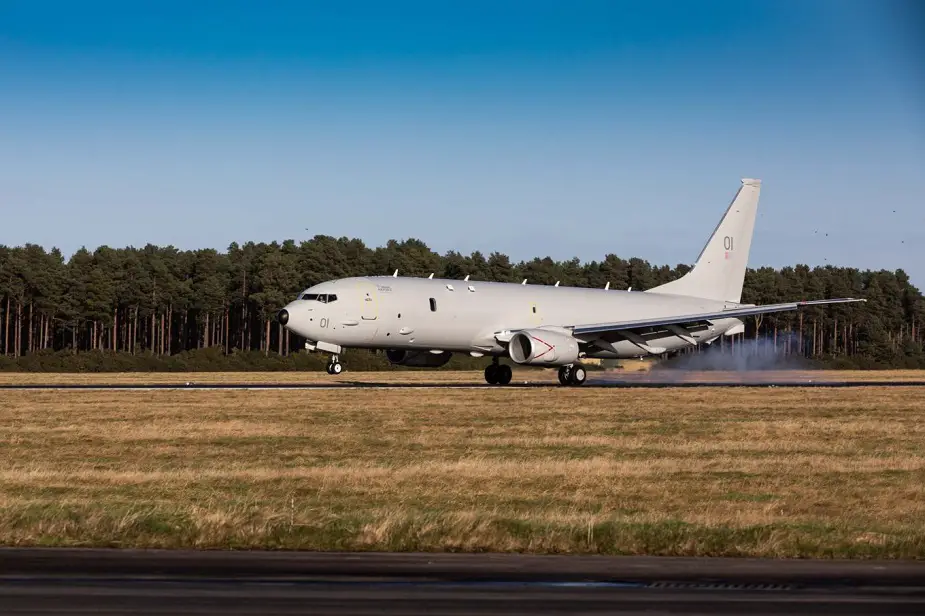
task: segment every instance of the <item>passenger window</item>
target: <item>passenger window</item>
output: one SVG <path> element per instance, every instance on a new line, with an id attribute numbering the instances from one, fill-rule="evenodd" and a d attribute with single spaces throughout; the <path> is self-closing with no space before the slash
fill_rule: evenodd
<path id="1" fill-rule="evenodd" d="M 436 312 L 437 308 L 436 299 L 431 297 L 429 301 L 430 305 L 430 309 L 432 312 Z"/>
<path id="2" fill-rule="evenodd" d="M 536 313 L 537 310 L 535 305 L 533 306 L 532 307 L 532 312 L 535 313 Z"/>

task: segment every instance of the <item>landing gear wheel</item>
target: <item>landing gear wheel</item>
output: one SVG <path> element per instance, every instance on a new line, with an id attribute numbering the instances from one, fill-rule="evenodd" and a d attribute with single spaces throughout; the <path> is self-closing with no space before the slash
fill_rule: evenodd
<path id="1" fill-rule="evenodd" d="M 510 366 L 506 365 L 498 365 L 496 373 L 497 379 L 497 383 L 500 385 L 507 385 L 511 382 L 512 378 L 512 370 Z"/>
<path id="2" fill-rule="evenodd" d="M 499 380 L 499 365 L 494 363 L 487 366 L 484 372 L 485 379 L 487 383 L 493 385 L 498 384 Z"/>
<path id="3" fill-rule="evenodd" d="M 558 379 L 561 385 L 565 386 L 569 384 L 571 371 L 571 366 L 566 365 L 559 367 L 558 374 Z"/>
<path id="4" fill-rule="evenodd" d="M 343 369 L 343 365 L 339 361 L 338 356 L 334 355 L 329 362 L 326 367 L 326 371 L 331 375 L 338 375 L 342 373 Z"/>
<path id="5" fill-rule="evenodd" d="M 587 377 L 586 369 L 581 364 L 575 364 L 570 371 L 569 380 L 570 385 L 578 386 L 583 385 Z"/>

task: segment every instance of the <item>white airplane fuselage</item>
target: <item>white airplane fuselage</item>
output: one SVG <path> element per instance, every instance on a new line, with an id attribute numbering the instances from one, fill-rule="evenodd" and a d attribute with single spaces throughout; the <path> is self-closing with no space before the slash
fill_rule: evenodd
<path id="1" fill-rule="evenodd" d="M 755 306 L 740 304 L 760 192 L 761 180 L 745 178 L 690 271 L 681 277 L 644 292 L 554 286 L 406 277 L 368 277 L 335 280 L 310 287 L 278 313 L 279 322 L 308 340 L 306 348 L 333 354 L 328 372 L 338 374 L 342 368 L 336 355 L 344 348 L 390 349 L 389 360 L 403 365 L 440 366 L 454 353 L 510 357 L 516 364 L 560 366 L 559 379 L 562 384 L 581 385 L 587 376 L 579 361 L 582 357 L 629 358 L 657 354 L 711 342 L 721 336 L 745 331 L 740 317 L 794 310 L 803 306 L 860 301 L 852 298 L 826 299 Z M 489 384 L 509 384 L 511 367 L 493 362 L 485 371 Z"/>
<path id="2" fill-rule="evenodd" d="M 451 352 L 498 356 L 508 352 L 498 340 L 499 332 L 523 329 L 547 329 L 558 332 L 572 324 L 602 323 L 692 313 L 714 312 L 739 304 L 728 302 L 667 294 L 538 285 L 400 277 L 364 277 L 328 281 L 312 287 L 286 306 L 288 329 L 312 342 L 348 348 L 393 349 Z M 625 339 L 611 340 L 606 349 L 595 347 L 589 349 L 583 356 L 607 358 L 627 358 L 648 355 L 653 349 L 663 352 L 691 346 L 691 337 L 698 343 L 711 341 L 733 328 L 741 327 L 741 321 L 731 318 L 715 320 L 698 330 L 689 331 L 687 340 L 665 329 L 644 333 L 645 345 Z M 326 302 L 302 297 L 335 296 L 337 300 Z"/>

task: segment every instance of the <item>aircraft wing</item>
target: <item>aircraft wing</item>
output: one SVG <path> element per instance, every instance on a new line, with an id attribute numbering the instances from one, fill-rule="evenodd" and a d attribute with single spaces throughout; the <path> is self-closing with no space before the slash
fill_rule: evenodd
<path id="1" fill-rule="evenodd" d="M 600 333 L 621 331 L 715 320 L 729 318 L 737 318 L 761 314 L 790 311 L 809 306 L 861 302 L 867 302 L 863 299 L 847 298 L 817 300 L 754 306 L 737 307 L 714 312 L 700 313 L 617 322 L 568 326 L 566 329 L 570 329 L 575 336 Z"/>

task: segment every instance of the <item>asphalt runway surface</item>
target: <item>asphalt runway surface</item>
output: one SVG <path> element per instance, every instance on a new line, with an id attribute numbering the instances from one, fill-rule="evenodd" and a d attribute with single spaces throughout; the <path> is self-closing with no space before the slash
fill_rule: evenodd
<path id="1" fill-rule="evenodd" d="M 925 614 L 925 562 L 835 561 L 636 557 L 427 554 L 174 551 L 0 548 L 0 613 L 11 616 L 30 614 L 302 614 L 532 614 L 816 614 Z"/>
<path id="2" fill-rule="evenodd" d="M 139 391 L 162 390 L 283 390 L 340 389 L 477 389 L 493 387 L 533 388 L 562 387 L 556 382 L 513 382 L 507 386 L 490 385 L 486 383 L 463 383 L 457 382 L 435 383 L 390 383 L 341 380 L 332 382 L 292 383 L 180 383 L 136 384 L 119 383 L 115 384 L 0 384 L 0 391 L 7 390 L 118 390 Z M 580 388 L 611 388 L 624 389 L 635 388 L 652 389 L 675 388 L 733 388 L 752 387 L 785 388 L 859 388 L 882 387 L 925 387 L 925 381 L 835 381 L 829 380 L 807 381 L 768 381 L 756 380 L 728 381 L 614 380 L 589 378 Z"/>

